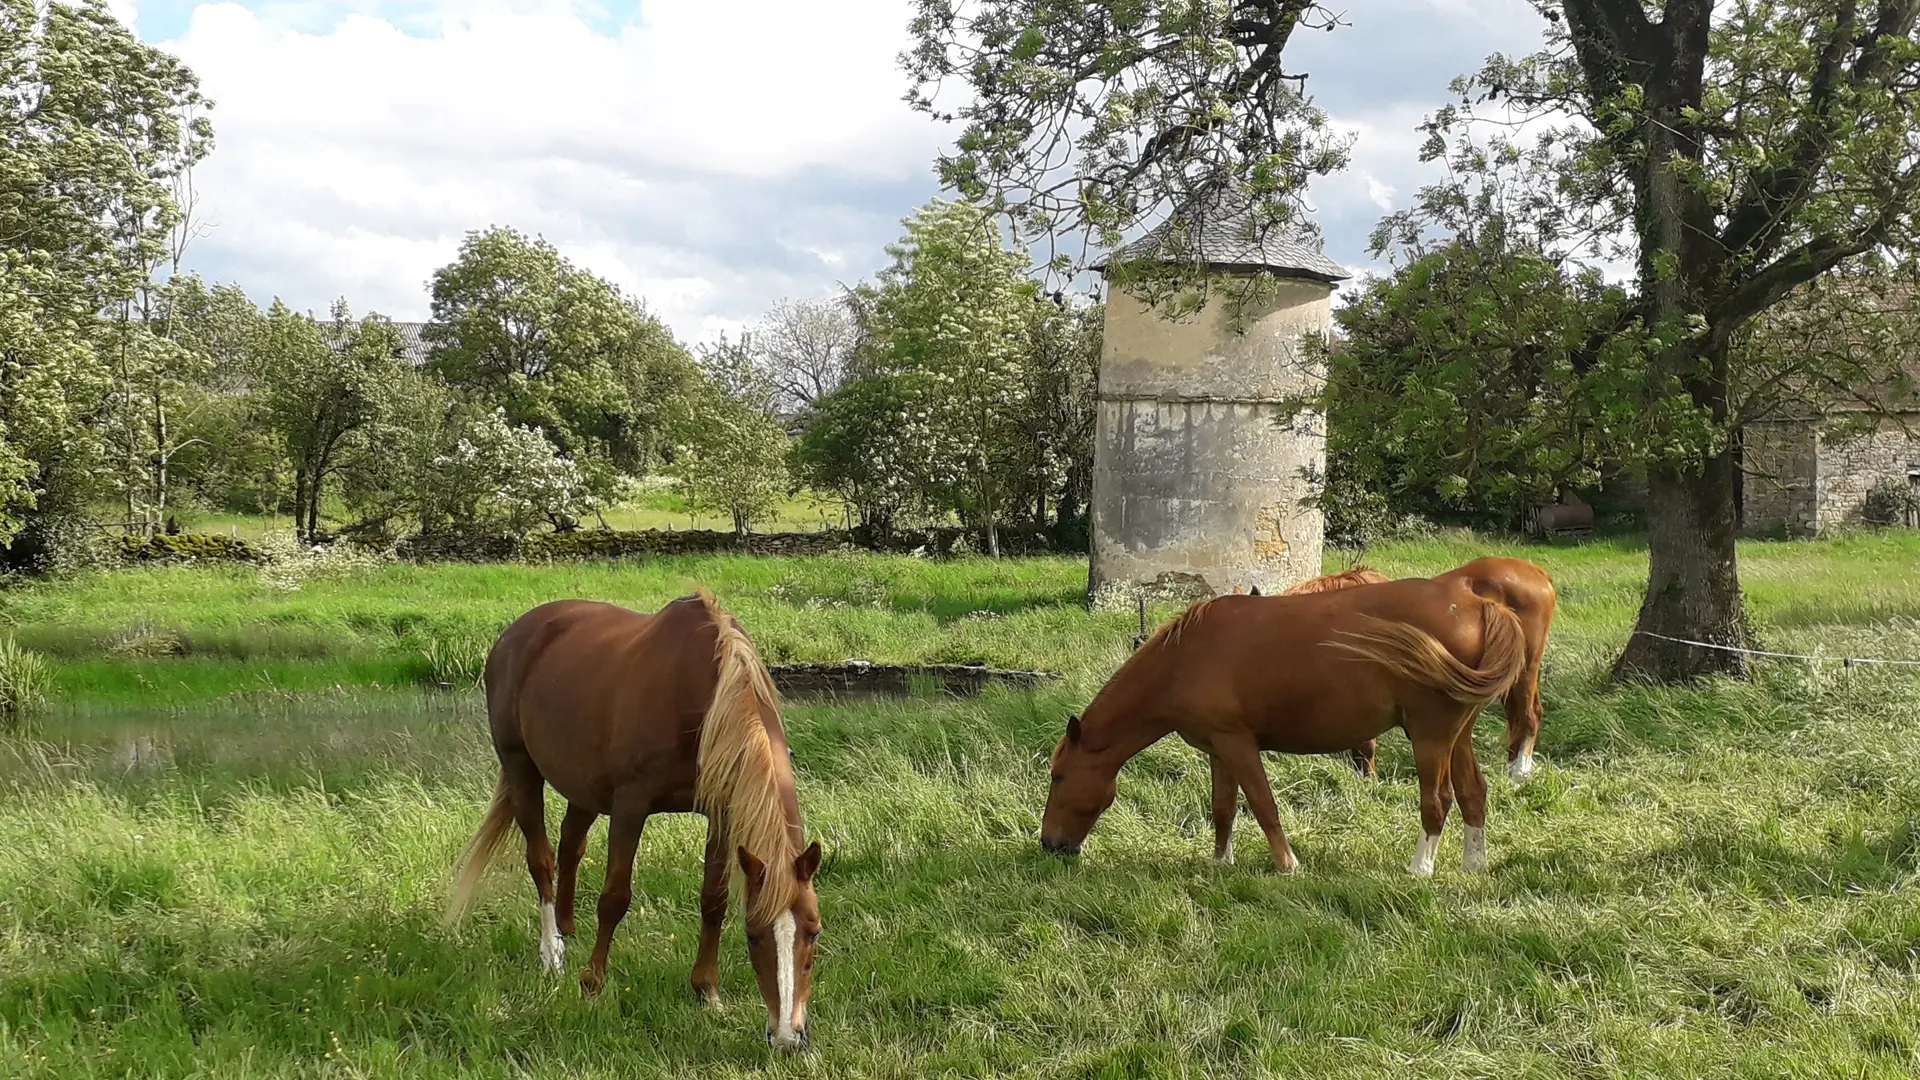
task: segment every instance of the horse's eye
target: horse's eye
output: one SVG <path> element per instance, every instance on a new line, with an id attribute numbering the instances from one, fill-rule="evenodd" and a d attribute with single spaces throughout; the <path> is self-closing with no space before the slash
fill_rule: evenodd
<path id="1" fill-rule="evenodd" d="M 1051 783 L 1058 786 L 1063 780 L 1063 775 L 1057 772 L 1051 773 Z"/>
<path id="2" fill-rule="evenodd" d="M 750 933 L 745 936 L 749 945 L 756 948 L 761 944 L 762 936 L 756 933 Z"/>

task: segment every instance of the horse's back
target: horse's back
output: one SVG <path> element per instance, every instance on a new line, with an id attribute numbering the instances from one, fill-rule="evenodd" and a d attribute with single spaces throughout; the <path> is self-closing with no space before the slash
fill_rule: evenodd
<path id="1" fill-rule="evenodd" d="M 1551 617 L 1556 601 L 1556 592 L 1550 576 L 1543 568 L 1527 560 L 1502 556 L 1489 556 L 1473 560 L 1448 572 L 1436 576 L 1436 580 L 1464 581 L 1478 595 L 1504 604 L 1523 618 L 1542 615 Z"/>
<path id="2" fill-rule="evenodd" d="M 702 715 L 711 697 L 714 678 L 715 623 L 700 599 L 686 596 L 648 614 L 601 601 L 565 600 L 543 604 L 525 613 L 503 632 L 489 657 L 485 679 L 494 745 L 499 754 L 526 753 L 551 785 L 569 800 L 605 814 L 613 791 L 637 772 L 691 773 Z"/>
<path id="3" fill-rule="evenodd" d="M 1466 666 L 1478 665 L 1484 648 L 1484 602 L 1464 582 L 1414 578 L 1293 596 L 1222 596 L 1190 611 L 1158 647 L 1145 647 L 1128 660 L 1134 669 L 1115 692 L 1127 695 L 1123 708 L 1183 717 L 1207 716 L 1219 727 L 1247 726 L 1260 735 L 1263 748 L 1302 754 L 1349 749 L 1355 736 L 1366 739 L 1393 725 L 1398 711 L 1417 695 L 1423 700 L 1430 694 L 1388 675 L 1362 676 L 1330 649 L 1348 633 L 1366 630 L 1368 617 L 1407 624 L 1431 636 Z"/>

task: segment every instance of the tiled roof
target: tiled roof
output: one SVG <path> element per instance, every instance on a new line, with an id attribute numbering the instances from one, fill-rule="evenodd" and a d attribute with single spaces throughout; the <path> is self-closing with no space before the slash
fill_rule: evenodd
<path id="1" fill-rule="evenodd" d="M 1197 211 L 1191 209 L 1164 221 L 1138 239 L 1124 245 L 1093 269 L 1105 271 L 1106 264 L 1137 260 L 1195 263 L 1225 270 L 1266 271 L 1282 276 L 1297 276 L 1332 282 L 1351 278 L 1350 271 L 1325 256 L 1318 244 L 1297 230 L 1271 225 L 1262 232 L 1251 209 L 1236 210 L 1216 207 Z M 1184 227 L 1176 234 L 1176 218 Z"/>
<path id="2" fill-rule="evenodd" d="M 420 322 L 394 322 L 394 326 L 399 332 L 404 342 L 403 353 L 404 357 L 416 366 L 423 365 L 428 358 L 427 347 L 422 337 L 422 333 L 427 324 Z"/>

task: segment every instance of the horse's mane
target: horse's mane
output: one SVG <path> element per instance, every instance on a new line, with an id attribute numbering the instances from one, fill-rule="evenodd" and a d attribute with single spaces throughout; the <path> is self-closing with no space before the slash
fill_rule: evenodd
<path id="1" fill-rule="evenodd" d="M 1363 585 L 1381 583 L 1392 580 L 1385 575 L 1364 565 L 1357 565 L 1344 571 L 1312 578 L 1295 584 L 1279 594 L 1285 596 L 1323 593 Z"/>
<path id="2" fill-rule="evenodd" d="M 1190 625 L 1197 623 L 1207 609 L 1218 597 L 1207 597 L 1194 602 L 1180 614 L 1160 625 L 1142 644 L 1138 651 L 1143 653 L 1156 646 L 1176 644 L 1181 632 Z"/>
<path id="3" fill-rule="evenodd" d="M 762 715 L 778 710 L 778 695 L 767 669 L 749 639 L 715 598 L 703 589 L 696 593 L 717 628 L 717 680 L 700 732 L 695 805 L 709 817 L 712 827 L 728 838 L 729 850 L 743 847 L 766 866 L 766 879 L 754 906 L 756 919 L 769 921 L 791 906 L 799 887 L 793 867 L 799 852 L 784 806 L 783 791 L 793 783 L 787 756 L 774 751 Z"/>

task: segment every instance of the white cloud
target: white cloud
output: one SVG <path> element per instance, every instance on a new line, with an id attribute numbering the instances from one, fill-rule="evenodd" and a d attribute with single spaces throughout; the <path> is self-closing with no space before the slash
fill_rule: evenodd
<path id="1" fill-rule="evenodd" d="M 636 23 L 606 29 L 585 4 L 509 0 L 386 19 L 354 10 L 321 20 L 312 6 L 280 5 L 257 12 L 230 2 L 199 5 L 180 38 L 163 44 L 192 65 L 215 102 L 216 150 L 197 177 L 214 230 L 190 255 L 210 273 L 315 309 L 336 293 L 404 319 L 425 317 L 425 281 L 469 229 L 505 223 L 546 236 L 577 262 L 644 296 L 683 336 L 698 337 L 710 319 L 749 316 L 782 293 L 826 292 L 846 269 L 837 257 L 805 256 L 806 249 L 836 252 L 857 240 L 877 250 L 907 206 L 837 205 L 833 192 L 814 191 L 814 204 L 755 222 L 768 249 L 797 254 L 757 267 L 717 254 L 702 243 L 701 226 L 738 234 L 745 224 L 727 200 L 750 196 L 766 207 L 769 191 L 829 174 L 856 196 L 860 185 L 933 186 L 926 170 L 943 132 L 899 101 L 905 83 L 894 65 L 909 14 L 904 0 L 840 0 L 832 13 L 786 0 L 647 0 Z M 682 235 L 647 243 L 640 219 L 663 223 Z"/>
<path id="2" fill-rule="evenodd" d="M 216 151 L 196 177 L 213 231 L 188 254 L 197 270 L 319 311 L 336 295 L 405 320 L 427 316 L 426 280 L 471 229 L 504 224 L 543 235 L 574 260 L 638 296 L 690 342 L 737 331 L 780 297 L 824 296 L 882 265 L 901 218 L 936 191 L 929 164 L 951 131 L 909 111 L 895 57 L 906 44 L 911 0 L 648 0 L 618 11 L 601 0 L 258 0 L 198 4 L 179 22 L 191 0 L 111 0 L 117 12 L 185 28 L 164 46 L 186 58 L 215 102 Z M 1404 205 L 1435 170 L 1417 163 L 1417 122 L 1444 100 L 1445 80 L 1497 49 L 1516 51 L 1537 40 L 1537 20 L 1521 0 L 1384 0 L 1355 9 L 1352 26 L 1289 48 L 1343 128 L 1359 132 L 1352 170 L 1316 186 L 1312 197 L 1331 257 L 1362 271 L 1366 233 L 1396 201 Z"/>

